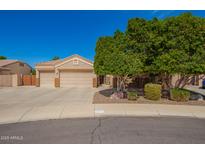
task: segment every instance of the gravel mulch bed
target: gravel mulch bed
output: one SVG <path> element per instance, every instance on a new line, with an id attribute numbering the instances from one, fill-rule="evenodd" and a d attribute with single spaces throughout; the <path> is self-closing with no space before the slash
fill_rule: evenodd
<path id="1" fill-rule="evenodd" d="M 112 93 L 113 92 L 112 89 L 108 89 L 106 90 L 100 91 L 95 93 L 93 100 L 93 104 L 162 104 L 179 105 L 190 105 L 205 106 L 205 101 L 196 101 L 180 102 L 172 101 L 167 99 L 161 98 L 161 100 L 155 101 L 150 100 L 146 99 L 142 96 L 139 97 L 136 101 L 132 101 L 127 99 L 111 99 L 110 96 Z"/>

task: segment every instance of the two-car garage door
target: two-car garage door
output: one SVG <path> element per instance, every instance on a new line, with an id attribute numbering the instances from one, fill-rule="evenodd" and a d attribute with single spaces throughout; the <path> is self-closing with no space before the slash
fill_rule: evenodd
<path id="1" fill-rule="evenodd" d="M 93 77 L 94 74 L 91 72 L 72 72 L 68 71 L 70 72 L 60 72 L 60 87 L 92 87 Z M 40 86 L 43 87 L 54 87 L 54 84 L 55 76 L 54 72 L 40 72 Z"/>
<path id="2" fill-rule="evenodd" d="M 92 85 L 93 73 L 91 72 L 61 72 L 60 75 L 60 87 L 92 87 Z"/>

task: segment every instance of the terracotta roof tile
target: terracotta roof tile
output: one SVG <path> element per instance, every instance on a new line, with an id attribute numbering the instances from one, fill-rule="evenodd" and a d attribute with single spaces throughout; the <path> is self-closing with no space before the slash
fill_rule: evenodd
<path id="1" fill-rule="evenodd" d="M 10 70 L 10 68 L 2 67 L 0 67 L 0 71 L 9 70 Z"/>
<path id="2" fill-rule="evenodd" d="M 72 58 L 77 57 L 86 61 L 92 64 L 93 62 L 87 59 L 76 54 L 75 54 L 73 55 L 72 55 L 61 60 L 62 59 L 49 61 L 45 62 L 42 62 L 35 65 L 38 66 L 55 66 L 55 65 L 67 60 L 71 59 Z"/>
<path id="3" fill-rule="evenodd" d="M 17 60 L 0 60 L 0 67 L 7 66 L 5 65 L 11 64 L 17 62 Z"/>
<path id="4" fill-rule="evenodd" d="M 63 60 L 51 60 L 53 61 L 42 62 L 35 65 L 38 66 L 51 66 L 49 65 L 53 66 L 61 62 Z"/>
<path id="5" fill-rule="evenodd" d="M 77 54 L 73 54 L 75 55 L 72 55 L 64 59 L 65 60 L 71 59 L 72 58 L 77 57 L 86 61 L 92 64 L 93 62 L 92 61 L 85 58 Z"/>

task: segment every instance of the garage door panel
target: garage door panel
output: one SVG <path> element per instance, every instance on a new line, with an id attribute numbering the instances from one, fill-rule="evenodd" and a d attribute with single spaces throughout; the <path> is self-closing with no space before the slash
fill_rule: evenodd
<path id="1" fill-rule="evenodd" d="M 54 72 L 40 72 L 40 86 L 43 87 L 54 87 L 54 74 L 55 76 Z"/>
<path id="2" fill-rule="evenodd" d="M 90 78 L 92 75 L 92 73 L 84 72 L 86 73 L 69 72 L 63 72 L 65 73 L 61 73 L 61 77 L 63 78 L 67 77 L 71 78 L 70 77 L 78 78 L 82 78 L 82 75 L 85 79 L 85 77 Z"/>
<path id="3" fill-rule="evenodd" d="M 12 75 L 0 75 L 0 87 L 11 87 L 12 85 Z"/>
<path id="4" fill-rule="evenodd" d="M 92 81 L 94 74 L 90 72 L 61 72 L 60 75 L 60 86 L 63 87 L 92 87 Z"/>

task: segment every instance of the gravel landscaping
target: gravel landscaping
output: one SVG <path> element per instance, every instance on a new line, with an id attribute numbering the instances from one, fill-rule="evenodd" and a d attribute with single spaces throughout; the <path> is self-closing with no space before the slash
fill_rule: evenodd
<path id="1" fill-rule="evenodd" d="M 143 96 L 139 96 L 139 97 L 136 101 L 132 101 L 127 99 L 111 99 L 110 96 L 112 95 L 113 91 L 112 89 L 107 89 L 95 93 L 93 100 L 93 104 L 123 104 L 121 103 L 130 104 L 163 104 L 180 105 L 194 105 L 205 106 L 205 101 L 194 101 L 182 102 L 178 102 L 163 98 L 162 98 L 158 101 L 149 100 L 144 98 Z"/>

